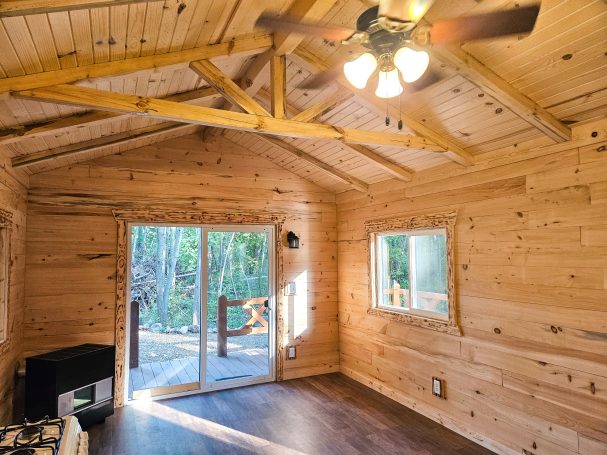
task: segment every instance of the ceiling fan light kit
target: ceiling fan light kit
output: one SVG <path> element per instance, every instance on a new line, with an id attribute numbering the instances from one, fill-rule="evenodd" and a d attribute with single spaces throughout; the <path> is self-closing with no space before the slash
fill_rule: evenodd
<path id="1" fill-rule="evenodd" d="M 425 51 L 415 51 L 407 47 L 402 47 L 394 54 L 394 63 L 396 67 L 401 72 L 403 80 L 408 83 L 414 82 L 422 76 L 428 67 L 429 63 L 429 54 Z"/>
<path id="2" fill-rule="evenodd" d="M 381 98 L 391 98 L 402 93 L 403 89 L 400 83 L 399 76 L 399 70 L 403 80 L 408 83 L 418 80 L 425 72 L 429 64 L 429 54 L 424 51 L 415 51 L 407 47 L 402 47 L 394 53 L 386 52 L 379 57 L 380 64 L 379 83 L 375 95 Z M 344 73 L 350 84 L 359 89 L 364 89 L 369 79 L 378 66 L 378 60 L 372 53 L 366 52 L 354 60 L 344 64 Z"/>
<path id="3" fill-rule="evenodd" d="M 403 88 L 401 84 L 400 85 L 398 70 L 394 68 L 390 70 L 380 70 L 379 75 L 379 82 L 375 94 L 377 97 L 386 99 L 395 97 L 399 95 L 403 92 Z"/>
<path id="4" fill-rule="evenodd" d="M 374 95 L 384 99 L 396 97 L 404 91 L 401 80 L 408 85 L 417 81 L 412 90 L 420 90 L 440 79 L 432 70 L 428 71 L 429 55 L 425 50 L 431 46 L 516 35 L 521 36 L 530 33 L 534 28 L 540 9 L 540 3 L 474 15 L 465 15 L 447 19 L 436 20 L 431 24 L 421 21 L 435 0 L 379 0 L 379 5 L 369 8 L 358 17 L 355 29 L 338 26 L 301 22 L 300 18 L 265 14 L 258 19 L 257 24 L 272 30 L 321 37 L 347 45 L 359 44 L 369 50 L 343 66 L 343 71 L 349 83 L 358 89 L 364 89 L 379 67 L 378 85 Z M 335 78 L 340 71 L 340 65 L 330 68 L 304 81 L 298 88 L 318 89 Z M 385 122 L 389 126 L 389 115 Z"/>
<path id="5" fill-rule="evenodd" d="M 369 79 L 377 67 L 378 63 L 376 57 L 370 53 L 364 53 L 354 60 L 344 64 L 344 73 L 350 84 L 359 89 L 364 89 Z"/>

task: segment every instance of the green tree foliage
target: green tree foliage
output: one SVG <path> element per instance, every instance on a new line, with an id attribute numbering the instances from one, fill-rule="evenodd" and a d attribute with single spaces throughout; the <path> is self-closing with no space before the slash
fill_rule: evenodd
<path id="1" fill-rule="evenodd" d="M 131 299 L 139 302 L 141 323 L 152 324 L 156 322 L 173 327 L 200 323 L 200 299 L 202 283 L 200 269 L 201 246 L 199 228 L 146 226 L 133 226 L 131 252 Z M 241 299 L 268 296 L 268 246 L 266 233 L 254 232 L 208 232 L 208 276 L 206 281 L 208 302 L 208 319 L 211 329 L 217 321 L 217 298 L 223 294 L 229 299 Z M 242 325 L 248 319 L 240 307 L 228 308 L 228 323 L 230 328 Z"/>

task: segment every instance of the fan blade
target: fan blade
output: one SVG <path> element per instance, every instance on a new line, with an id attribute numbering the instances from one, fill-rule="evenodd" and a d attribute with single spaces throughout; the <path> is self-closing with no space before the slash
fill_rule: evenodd
<path id="1" fill-rule="evenodd" d="M 339 64 L 335 66 L 326 70 L 322 71 L 303 81 L 297 88 L 302 89 L 315 89 L 322 88 L 328 84 L 336 80 L 343 72 L 343 64 Z"/>
<path id="2" fill-rule="evenodd" d="M 430 43 L 435 44 L 443 44 L 505 36 L 516 34 L 525 34 L 533 31 L 540 8 L 539 3 L 530 6 L 478 15 L 459 17 L 434 23 L 430 29 Z"/>
<path id="3" fill-rule="evenodd" d="M 269 14 L 262 14 L 256 22 L 256 26 L 262 27 L 274 31 L 279 31 L 287 33 L 295 33 L 303 35 L 308 35 L 318 37 L 322 37 L 328 40 L 335 41 L 340 41 L 345 40 L 354 34 L 355 30 L 334 26 L 327 26 L 316 24 L 301 22 L 296 18 L 288 16 L 277 16 Z"/>

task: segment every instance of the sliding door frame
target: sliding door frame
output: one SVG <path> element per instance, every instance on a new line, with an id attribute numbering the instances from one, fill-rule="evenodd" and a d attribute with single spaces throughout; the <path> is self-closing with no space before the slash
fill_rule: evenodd
<path id="1" fill-rule="evenodd" d="M 274 335 L 269 344 L 273 344 L 274 362 L 270 362 L 271 377 L 278 381 L 282 380 L 283 372 L 284 347 L 282 341 L 284 330 L 284 286 L 282 256 L 283 234 L 283 227 L 286 215 L 282 214 L 258 212 L 254 213 L 241 212 L 239 213 L 142 209 L 143 210 L 132 210 L 112 211 L 117 222 L 117 237 L 115 331 L 115 348 L 114 407 L 121 407 L 125 405 L 128 388 L 126 369 L 129 364 L 126 346 L 128 321 L 128 301 L 130 291 L 129 274 L 130 258 L 130 225 L 165 225 L 189 227 L 201 227 L 204 236 L 205 228 L 212 230 L 217 226 L 235 230 L 247 226 L 273 226 L 273 252 L 274 274 L 271 292 L 274 298 Z M 226 382 L 225 387 L 215 386 L 212 390 L 246 385 L 248 381 L 242 380 L 242 383 L 235 381 Z M 206 388 L 167 395 L 162 397 L 178 396 L 210 390 Z M 206 373 L 206 351 L 204 364 L 200 369 L 201 388 L 206 378 L 201 375 Z M 206 325 L 206 305 L 202 304 L 201 319 L 205 312 L 205 327 Z M 203 280 L 203 299 L 206 299 L 206 280 Z M 206 242 L 203 242 L 203 259 L 206 255 Z M 203 336 L 201 332 L 201 349 Z M 251 380 L 249 383 L 259 382 Z"/>
<path id="2" fill-rule="evenodd" d="M 203 279 L 203 289 L 201 318 L 205 321 L 204 342 L 201 341 L 205 351 L 203 358 L 204 369 L 205 375 L 202 388 L 203 391 L 210 391 L 255 384 L 263 382 L 270 382 L 276 380 L 276 327 L 277 323 L 276 312 L 277 290 L 276 276 L 275 231 L 272 225 L 255 225 L 247 224 L 237 225 L 233 224 L 203 225 L 203 236 L 208 237 L 209 232 L 266 232 L 268 236 L 268 276 L 275 278 L 268 280 L 269 317 L 270 327 L 268 338 L 268 364 L 269 370 L 267 375 L 238 378 L 215 381 L 210 383 L 206 381 L 206 370 L 208 363 L 208 350 L 206 345 L 208 330 L 208 300 L 208 294 L 207 289 L 208 279 Z M 208 275 L 208 260 L 203 269 L 203 274 Z M 203 250 L 208 247 L 208 241 L 203 240 Z M 208 251 L 203 251 L 203 257 L 207 257 Z"/>

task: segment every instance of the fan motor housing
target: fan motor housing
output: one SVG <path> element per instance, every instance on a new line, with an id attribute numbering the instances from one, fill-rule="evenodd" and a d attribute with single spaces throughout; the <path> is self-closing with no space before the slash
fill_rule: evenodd
<path id="1" fill-rule="evenodd" d="M 378 11 L 379 7 L 375 6 L 367 10 L 361 14 L 357 21 L 357 30 L 368 34 L 368 41 L 362 45 L 373 50 L 379 55 L 386 53 L 392 53 L 397 49 L 402 47 L 402 43 L 409 40 L 409 34 L 405 32 L 393 32 L 385 29 L 378 23 Z"/>

